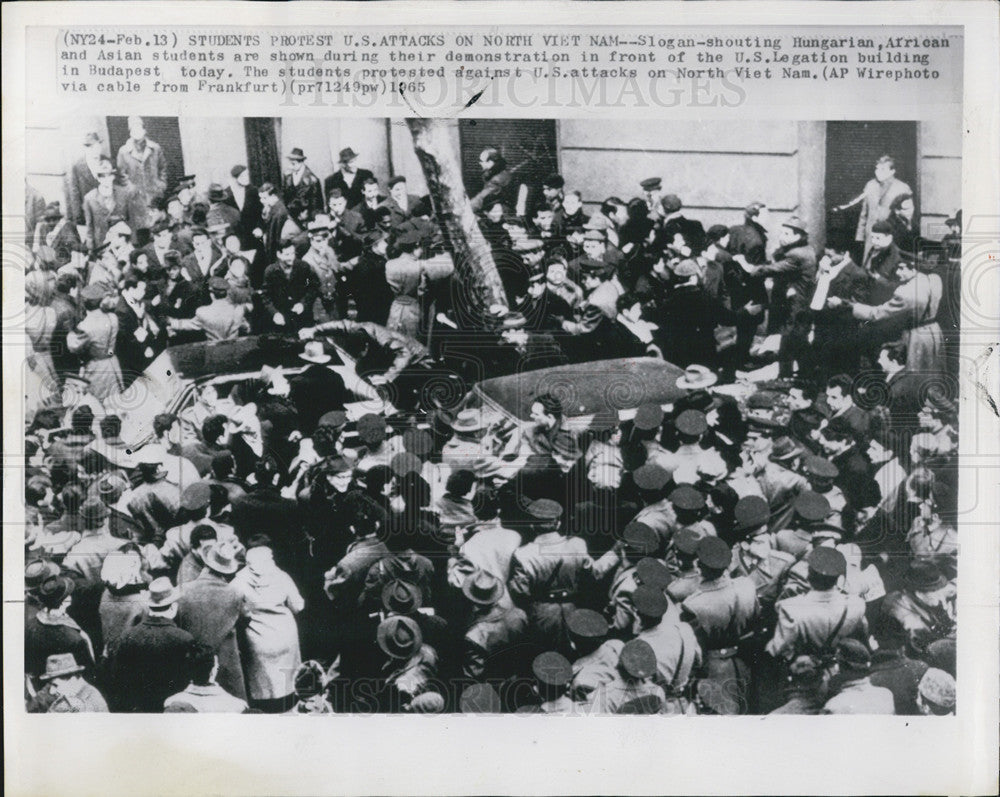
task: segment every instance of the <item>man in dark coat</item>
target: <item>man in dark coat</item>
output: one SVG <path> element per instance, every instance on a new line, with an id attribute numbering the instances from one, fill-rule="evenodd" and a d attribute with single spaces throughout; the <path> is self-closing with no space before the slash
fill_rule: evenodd
<path id="1" fill-rule="evenodd" d="M 767 216 L 767 207 L 761 202 L 752 202 L 746 207 L 744 224 L 733 226 L 730 230 L 730 239 L 727 251 L 734 255 L 743 255 L 747 262 L 753 265 L 762 265 L 767 262 L 767 231 L 764 226 Z"/>
<path id="2" fill-rule="evenodd" d="M 474 211 L 479 212 L 484 209 L 488 202 L 498 199 L 506 205 L 508 209 L 513 209 L 517 194 L 517 187 L 513 183 L 513 175 L 500 151 L 492 146 L 481 151 L 479 160 L 482 171 L 483 186 L 470 200 Z"/>
<path id="3" fill-rule="evenodd" d="M 102 144 L 98 133 L 92 131 L 85 134 L 83 143 L 84 149 L 84 155 L 73 164 L 67 177 L 67 212 L 71 222 L 78 226 L 82 226 L 86 223 L 83 208 L 83 200 L 89 192 L 98 187 L 98 170 L 101 162 L 104 158 L 102 151 Z"/>
<path id="4" fill-rule="evenodd" d="M 815 287 L 817 266 L 815 250 L 808 244 L 808 235 L 802 221 L 796 217 L 791 217 L 783 223 L 779 237 L 779 246 L 773 254 L 773 261 L 769 264 L 753 267 L 751 273 L 759 279 L 773 278 L 774 283 L 771 295 L 769 332 L 783 335 L 779 354 L 780 372 L 782 376 L 790 376 L 798 342 L 806 338 L 808 331 L 808 318 L 804 312 L 808 307 Z"/>
<path id="5" fill-rule="evenodd" d="M 277 485 L 280 474 L 273 459 L 266 457 L 256 465 L 255 472 L 257 488 L 232 501 L 230 521 L 238 538 L 245 544 L 256 534 L 266 534 L 272 541 L 275 560 L 280 568 L 294 574 L 301 565 L 306 549 L 303 531 L 303 516 L 296 501 L 282 497 Z"/>
<path id="6" fill-rule="evenodd" d="M 121 295 L 115 309 L 118 322 L 118 329 L 115 352 L 121 365 L 125 386 L 131 384 L 166 347 L 166 329 L 155 321 L 146 304 L 146 296 L 147 284 L 138 275 L 132 274 L 123 279 Z"/>
<path id="7" fill-rule="evenodd" d="M 339 151 L 339 168 L 324 180 L 324 194 L 329 197 L 332 189 L 339 189 L 344 197 L 348 199 L 348 207 L 352 208 L 362 202 L 366 182 L 370 179 L 374 179 L 374 174 L 369 170 L 357 167 L 357 161 L 358 155 L 349 146 Z"/>
<path id="8" fill-rule="evenodd" d="M 45 672 L 45 663 L 48 656 L 60 653 L 72 653 L 78 663 L 84 666 L 92 675 L 95 661 L 91 639 L 67 613 L 76 583 L 66 576 L 55 576 L 45 580 L 38 589 L 37 596 L 41 608 L 27 619 L 25 626 L 25 675 L 37 678 Z"/>
<path id="9" fill-rule="evenodd" d="M 75 224 L 64 216 L 57 201 L 48 205 L 43 215 L 43 219 L 36 229 L 34 242 L 35 250 L 44 264 L 53 269 L 68 264 L 71 260 L 74 252 L 83 252 L 84 248 Z"/>
<path id="10" fill-rule="evenodd" d="M 236 627 L 242 616 L 244 599 L 239 591 L 228 582 L 239 567 L 235 557 L 235 549 L 229 545 L 216 543 L 204 558 L 205 567 L 196 579 L 182 584 L 177 621 L 178 626 L 192 635 L 197 642 L 207 645 L 215 651 L 219 662 L 217 681 L 229 694 L 245 699 L 246 693 L 236 631 Z"/>
<path id="11" fill-rule="evenodd" d="M 187 654 L 194 642 L 192 635 L 178 627 L 175 621 L 179 596 L 178 591 L 166 577 L 156 579 L 150 584 L 147 614 L 141 623 L 126 630 L 110 654 L 108 665 L 109 678 L 106 696 L 112 711 L 136 713 L 161 713 L 166 698 L 184 689 L 190 681 L 187 664 Z"/>
<path id="12" fill-rule="evenodd" d="M 657 246 L 658 252 L 674 244 L 675 236 L 680 235 L 683 239 L 684 243 L 690 250 L 690 256 L 695 256 L 701 253 L 705 245 L 705 231 L 701 222 L 684 217 L 681 212 L 683 206 L 680 198 L 672 194 L 667 194 L 661 200 L 661 206 L 663 213 L 663 221 L 657 235 Z"/>
<path id="13" fill-rule="evenodd" d="M 287 157 L 291 164 L 291 169 L 283 176 L 282 187 L 284 204 L 290 207 L 296 199 L 300 200 L 306 209 L 312 214 L 323 212 L 324 202 L 322 187 L 318 177 L 305 164 L 306 157 L 301 149 L 295 147 Z"/>
<path id="14" fill-rule="evenodd" d="M 223 203 L 235 208 L 240 214 L 233 231 L 239 238 L 243 250 L 253 250 L 260 245 L 260 241 L 254 234 L 254 230 L 263 230 L 263 208 L 257 188 L 250 184 L 250 173 L 245 165 L 236 165 L 231 170 L 230 185 L 225 189 Z"/>
<path id="15" fill-rule="evenodd" d="M 863 264 L 864 269 L 871 277 L 873 282 L 867 304 L 877 305 L 889 300 L 899 283 L 896 274 L 902 255 L 894 240 L 892 225 L 887 221 L 879 221 L 872 226 L 870 237 L 871 245 L 865 256 Z"/>
<path id="16" fill-rule="evenodd" d="M 277 246 L 277 261 L 265 268 L 263 284 L 263 299 L 267 323 L 270 328 L 279 331 L 293 331 L 312 325 L 314 303 L 319 294 L 318 278 L 310 267 L 296 256 L 296 245 L 293 239 L 284 239 Z"/>

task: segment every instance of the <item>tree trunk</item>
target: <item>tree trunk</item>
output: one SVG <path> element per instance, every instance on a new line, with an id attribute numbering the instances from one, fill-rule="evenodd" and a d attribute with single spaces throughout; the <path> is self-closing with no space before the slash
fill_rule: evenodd
<path id="1" fill-rule="evenodd" d="M 464 185 L 459 157 L 453 146 L 447 120 L 408 117 L 407 122 L 426 181 L 435 213 L 455 262 L 453 298 L 456 320 L 462 326 L 480 326 L 481 319 L 492 305 L 508 306 L 506 296 L 490 247 L 479 227 Z"/>

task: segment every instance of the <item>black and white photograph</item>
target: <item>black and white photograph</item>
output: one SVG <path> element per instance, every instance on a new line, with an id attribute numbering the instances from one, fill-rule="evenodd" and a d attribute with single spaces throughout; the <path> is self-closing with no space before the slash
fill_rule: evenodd
<path id="1" fill-rule="evenodd" d="M 617 120 L 200 118 L 105 116 L 33 131 L 27 165 L 25 232 L 35 259 L 25 279 L 31 352 L 26 380 L 25 699 L 28 712 L 485 713 L 720 715 L 827 714 L 951 715 L 956 711 L 957 391 L 961 242 L 960 131 L 955 121 L 842 121 L 721 123 Z"/>
<path id="2" fill-rule="evenodd" d="M 515 2 L 61 2 L 24 1 L 3 5 L 3 252 L 5 789 L 20 797 L 588 794 L 995 794 L 1000 652 L 1000 233 L 1000 7 L 988 0 Z"/>

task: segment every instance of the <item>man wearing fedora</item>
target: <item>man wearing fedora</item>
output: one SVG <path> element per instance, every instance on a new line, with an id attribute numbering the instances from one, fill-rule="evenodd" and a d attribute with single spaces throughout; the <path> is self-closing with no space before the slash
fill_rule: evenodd
<path id="1" fill-rule="evenodd" d="M 469 575 L 462 587 L 462 593 L 471 605 L 471 620 L 464 634 L 461 671 L 465 677 L 478 681 L 498 679 L 503 680 L 521 673 L 530 660 L 529 647 L 525 644 L 528 631 L 528 619 L 524 611 L 511 603 L 501 580 L 486 571 L 477 571 Z"/>
<path id="2" fill-rule="evenodd" d="M 338 287 L 340 280 L 340 264 L 334 250 L 329 246 L 331 221 L 330 217 L 324 214 L 317 214 L 309 223 L 307 228 L 310 244 L 308 249 L 302 257 L 303 262 L 311 267 L 318 281 L 319 298 L 327 320 L 340 316 L 338 301 Z"/>
<path id="3" fill-rule="evenodd" d="M 374 180 L 374 174 L 369 170 L 357 167 L 358 154 L 350 147 L 346 147 L 340 151 L 338 158 L 339 167 L 324 180 L 324 194 L 329 197 L 333 189 L 339 189 L 347 200 L 347 207 L 352 208 L 361 203 L 364 196 L 364 187 L 369 180 Z M 377 181 L 375 185 L 377 195 Z"/>
<path id="4" fill-rule="evenodd" d="M 196 640 L 175 623 L 178 611 L 179 592 L 166 576 L 152 580 L 149 586 L 146 615 L 140 623 L 124 631 L 118 643 L 109 653 L 107 698 L 113 711 L 131 713 L 162 713 L 165 699 L 184 689 L 190 681 L 188 669 L 188 652 Z"/>
<path id="5" fill-rule="evenodd" d="M 323 196 L 322 185 L 318 178 L 305 163 L 306 157 L 301 148 L 294 147 L 287 157 L 290 163 L 290 170 L 284 174 L 282 184 L 284 205 L 289 208 L 297 198 L 311 214 L 322 212 L 325 204 Z"/>
<path id="6" fill-rule="evenodd" d="M 61 653 L 48 656 L 45 665 L 45 670 L 39 679 L 44 685 L 27 704 L 27 713 L 69 713 L 108 712 L 109 708 L 103 696 L 99 690 L 85 681 L 82 675 L 86 667 L 77 663 L 74 653 Z"/>
<path id="7" fill-rule="evenodd" d="M 240 592 L 229 583 L 241 564 L 237 561 L 235 547 L 224 542 L 218 542 L 209 549 L 204 559 L 205 567 L 197 578 L 181 585 L 177 621 L 178 626 L 192 635 L 196 641 L 212 648 L 219 660 L 218 682 L 229 693 L 244 700 L 246 693 L 236 630 L 242 616 L 244 600 Z"/>
<path id="8" fill-rule="evenodd" d="M 145 542 L 152 542 L 158 545 L 163 543 L 167 530 L 175 525 L 180 511 L 181 491 L 179 486 L 167 481 L 167 473 L 160 453 L 151 446 L 145 446 L 139 453 L 137 459 L 137 467 L 140 483 L 122 497 L 129 512 L 143 528 Z"/>
<path id="9" fill-rule="evenodd" d="M 213 183 L 209 186 L 207 196 L 209 203 L 209 208 L 205 224 L 210 228 L 223 225 L 230 231 L 235 231 L 240 223 L 240 213 L 238 209 L 228 202 L 229 195 L 220 183 Z"/>
<path id="10" fill-rule="evenodd" d="M 911 562 L 904 576 L 902 589 L 891 593 L 885 599 L 882 609 L 885 614 L 896 619 L 907 633 L 909 648 L 922 656 L 929 645 L 938 640 L 954 638 L 956 626 L 956 588 L 954 582 L 948 580 L 935 562 L 916 560 Z"/>
<path id="11" fill-rule="evenodd" d="M 414 700 L 427 693 L 435 690 L 434 682 L 437 674 L 438 653 L 424 642 L 422 633 L 416 621 L 409 617 L 395 615 L 387 618 L 379 625 L 376 634 L 377 643 L 386 658 L 380 673 L 382 688 L 378 697 L 380 711 L 391 713 L 409 711 Z"/>

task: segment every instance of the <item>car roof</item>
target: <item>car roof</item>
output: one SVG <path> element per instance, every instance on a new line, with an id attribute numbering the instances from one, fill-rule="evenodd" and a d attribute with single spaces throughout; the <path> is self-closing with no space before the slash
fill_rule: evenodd
<path id="1" fill-rule="evenodd" d="M 213 377 L 259 371 L 264 365 L 286 368 L 300 368 L 307 364 L 299 356 L 302 350 L 302 343 L 293 337 L 278 335 L 243 336 L 242 337 L 216 342 L 197 342 L 168 347 L 161 356 L 165 355 L 177 376 L 183 379 L 198 380 L 209 376 Z M 329 365 L 342 365 L 342 361 L 329 346 L 327 354 L 333 355 Z"/>
<path id="2" fill-rule="evenodd" d="M 645 403 L 671 404 L 686 394 L 686 390 L 677 386 L 677 379 L 685 373 L 681 368 L 663 360 L 643 357 L 606 360 L 541 369 L 482 381 L 472 390 L 516 419 L 529 420 L 531 405 L 539 395 L 550 393 L 560 398 L 566 418 L 591 416 L 587 426 L 593 429 L 607 428 L 618 424 L 622 410 L 632 410 Z"/>

